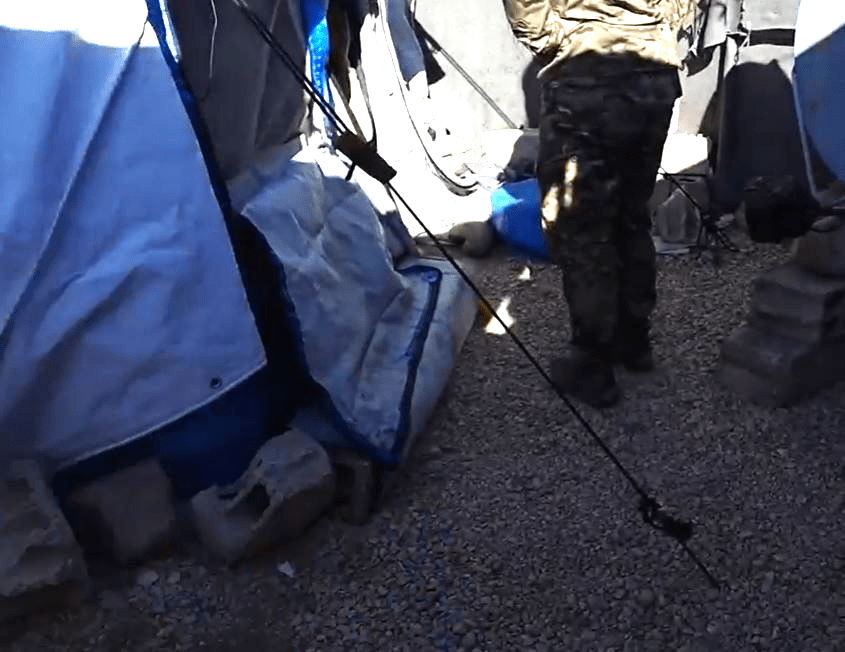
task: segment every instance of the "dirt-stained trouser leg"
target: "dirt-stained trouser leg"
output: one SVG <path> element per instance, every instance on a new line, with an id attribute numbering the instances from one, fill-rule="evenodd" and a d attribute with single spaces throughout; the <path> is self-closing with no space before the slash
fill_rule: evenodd
<path id="1" fill-rule="evenodd" d="M 617 196 L 619 180 L 608 160 L 603 134 L 603 89 L 592 80 L 568 78 L 546 82 L 543 91 L 544 109 L 540 126 L 540 149 L 538 159 L 538 177 L 542 199 L 542 224 L 552 259 L 562 269 L 564 292 L 569 308 L 572 330 L 572 344 L 598 358 L 606 358 L 616 332 L 620 264 L 616 236 L 616 225 L 619 219 Z"/>
<path id="2" fill-rule="evenodd" d="M 615 155 L 620 183 L 617 240 L 620 269 L 618 320 L 618 341 L 623 351 L 634 356 L 649 349 L 649 321 L 656 304 L 656 255 L 652 237 L 652 225 L 649 202 L 654 190 L 664 147 L 671 121 L 674 102 L 679 92 L 676 70 L 667 70 L 662 72 L 644 73 L 626 79 L 624 95 L 611 104 L 620 114 L 618 124 L 624 125 L 625 132 L 618 135 Z"/>

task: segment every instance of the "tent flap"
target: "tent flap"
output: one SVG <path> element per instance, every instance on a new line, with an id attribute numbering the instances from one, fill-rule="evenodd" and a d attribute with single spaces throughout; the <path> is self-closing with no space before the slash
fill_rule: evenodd
<path id="1" fill-rule="evenodd" d="M 285 284 L 309 372 L 325 393 L 320 413 L 304 425 L 317 439 L 340 445 L 343 439 L 390 466 L 400 461 L 411 437 L 422 429 L 443 389 L 476 313 L 474 299 L 458 275 L 441 264 L 404 257 L 397 266 L 392 253 L 399 241 L 385 225 L 390 219 L 379 214 L 359 185 L 345 180 L 347 166 L 326 151 L 312 148 L 298 151 L 265 180 L 257 194 L 247 201 L 241 211 L 262 232 L 283 267 Z"/>

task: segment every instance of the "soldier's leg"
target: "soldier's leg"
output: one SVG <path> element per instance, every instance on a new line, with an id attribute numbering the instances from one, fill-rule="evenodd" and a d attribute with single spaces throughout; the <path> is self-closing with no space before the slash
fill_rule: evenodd
<path id="1" fill-rule="evenodd" d="M 620 166 L 621 206 L 618 236 L 618 249 L 621 267 L 619 295 L 619 313 L 617 339 L 618 357 L 625 366 L 634 371 L 648 371 L 654 367 L 649 335 L 651 315 L 656 303 L 656 254 L 652 237 L 652 222 L 648 204 L 653 192 L 671 120 L 675 96 L 672 76 L 668 74 L 655 76 L 644 83 L 642 95 L 637 98 L 637 123 L 643 125 L 637 136 L 627 143 L 626 162 Z"/>
<path id="2" fill-rule="evenodd" d="M 619 396 L 612 370 L 612 347 L 616 330 L 619 261 L 615 235 L 616 216 L 613 202 L 608 199 L 614 196 L 619 182 L 606 160 L 600 125 L 595 120 L 602 110 L 597 106 L 598 94 L 579 88 L 552 84 L 544 92 L 544 109 L 540 127 L 541 142 L 537 173 L 543 199 L 542 224 L 553 260 L 562 269 L 564 292 L 569 307 L 572 330 L 572 346 L 568 356 L 556 361 L 552 369 L 553 378 L 565 390 L 591 405 L 601 407 L 615 403 Z"/>

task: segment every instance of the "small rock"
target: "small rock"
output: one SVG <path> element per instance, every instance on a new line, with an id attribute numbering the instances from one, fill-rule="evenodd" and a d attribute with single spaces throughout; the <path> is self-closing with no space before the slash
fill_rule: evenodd
<path id="1" fill-rule="evenodd" d="M 587 603 L 591 610 L 596 611 L 601 611 L 604 607 L 604 601 L 600 596 L 596 595 L 590 595 L 587 599 Z"/>
<path id="2" fill-rule="evenodd" d="M 644 589 L 639 592 L 638 597 L 639 603 L 643 606 L 649 606 L 653 604 L 655 600 L 655 596 L 652 590 L 648 589 Z"/>
<path id="3" fill-rule="evenodd" d="M 290 562 L 284 562 L 277 567 L 278 571 L 289 578 L 295 578 L 295 570 Z"/>
<path id="4" fill-rule="evenodd" d="M 159 577 L 158 573 L 150 569 L 145 569 L 138 574 L 137 581 L 138 585 L 144 588 L 149 588 L 159 581 Z"/>
<path id="5" fill-rule="evenodd" d="M 457 224 L 448 232 L 448 239 L 452 242 L 460 245 L 463 252 L 468 255 L 474 257 L 484 257 L 490 252 L 496 241 L 495 233 L 489 222 L 485 221 L 476 221 Z"/>
<path id="6" fill-rule="evenodd" d="M 462 637 L 461 641 L 461 645 L 464 649 L 469 650 L 473 649 L 477 643 L 477 636 L 475 632 L 468 632 Z"/>
<path id="7" fill-rule="evenodd" d="M 168 575 L 167 579 L 167 583 L 171 585 L 177 585 L 181 580 L 181 575 L 178 571 L 174 571 Z"/>
<path id="8" fill-rule="evenodd" d="M 454 634 L 461 635 L 467 632 L 467 628 L 466 624 L 462 622 L 458 622 L 452 626 L 452 631 Z"/>
<path id="9" fill-rule="evenodd" d="M 700 224 L 700 215 L 695 205 L 687 199 L 687 194 L 677 189 L 661 204 L 656 209 L 654 215 L 655 230 L 663 241 L 670 244 L 694 244 L 698 235 Z M 685 184 L 685 190 L 693 196 L 701 206 L 706 206 L 708 201 L 706 184 L 702 182 L 697 182 L 692 184 Z"/>

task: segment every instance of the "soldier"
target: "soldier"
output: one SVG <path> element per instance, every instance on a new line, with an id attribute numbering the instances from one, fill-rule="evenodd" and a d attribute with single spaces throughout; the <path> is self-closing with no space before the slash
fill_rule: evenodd
<path id="1" fill-rule="evenodd" d="M 676 100 L 680 95 L 678 36 L 681 27 L 692 19 L 693 0 L 503 0 L 514 36 L 547 63 L 538 74 L 543 89 L 537 174 L 542 196 L 542 226 L 553 260 L 562 269 L 564 292 L 570 313 L 571 341 L 565 356 L 553 361 L 550 374 L 561 389 L 595 408 L 608 407 L 620 399 L 613 366 L 619 362 L 631 371 L 646 372 L 655 368 L 649 334 L 650 318 L 656 302 L 656 255 L 651 235 L 651 217 L 648 204 L 653 191 Z"/>

